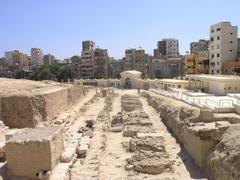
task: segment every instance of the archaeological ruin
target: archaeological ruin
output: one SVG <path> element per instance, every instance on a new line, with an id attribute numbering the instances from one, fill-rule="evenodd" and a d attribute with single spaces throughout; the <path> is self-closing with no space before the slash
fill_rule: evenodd
<path id="1" fill-rule="evenodd" d="M 106 180 L 110 179 L 117 180 L 138 180 L 142 179 L 173 180 L 203 179 L 216 180 L 240 180 L 240 115 L 239 106 L 240 92 L 236 93 L 231 92 L 223 95 L 216 95 L 196 89 L 191 89 L 193 82 L 187 79 L 163 80 L 153 80 L 141 79 L 141 74 L 135 70 L 122 73 L 122 79 L 94 80 L 76 80 L 72 83 L 59 83 L 51 81 L 43 81 L 17 80 L 0 78 L 0 180 Z"/>

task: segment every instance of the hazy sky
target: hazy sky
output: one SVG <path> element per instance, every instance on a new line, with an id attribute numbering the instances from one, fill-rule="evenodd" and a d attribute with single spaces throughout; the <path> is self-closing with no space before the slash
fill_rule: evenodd
<path id="1" fill-rule="evenodd" d="M 197 40 L 201 38 L 208 38 L 209 28 L 210 25 L 221 21 L 231 21 L 233 25 L 240 25 L 240 0 L 0 0 L 0 57 L 4 55 L 4 51 L 17 49 L 25 53 L 30 54 L 30 47 L 37 47 L 42 48 L 45 54 L 50 53 L 59 58 L 66 58 L 80 53 L 82 40 L 94 40 L 97 46 L 108 49 L 109 55 L 118 58 L 123 57 L 125 48 L 137 48 L 140 46 L 146 50 L 146 52 L 151 54 L 156 45 L 157 41 L 163 38 L 177 38 L 180 42 L 180 51 L 183 55 L 189 48 L 189 42 Z"/>

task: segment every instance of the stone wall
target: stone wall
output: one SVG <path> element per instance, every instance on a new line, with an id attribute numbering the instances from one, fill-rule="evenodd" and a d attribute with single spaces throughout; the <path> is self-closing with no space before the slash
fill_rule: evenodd
<path id="1" fill-rule="evenodd" d="M 162 96 L 154 96 L 147 93 L 142 93 L 142 95 L 148 99 L 148 103 L 156 109 L 160 114 L 161 119 L 169 129 L 173 133 L 199 166 L 206 169 L 206 163 L 208 154 L 211 149 L 215 147 L 220 140 L 222 135 L 225 131 L 231 124 L 231 123 L 223 118 L 215 118 L 213 114 L 210 110 L 204 109 L 200 109 L 189 105 L 183 102 Z"/>
<path id="2" fill-rule="evenodd" d="M 15 128 L 36 127 L 38 124 L 43 122 L 47 124 L 51 123 L 57 114 L 65 111 L 70 108 L 79 101 L 81 97 L 87 93 L 87 89 L 83 87 L 77 86 L 67 86 L 69 87 L 64 87 L 47 90 L 47 91 L 32 95 L 26 94 L 21 94 L 5 96 L 1 98 L 1 110 L 2 118 L 5 124 L 11 128 Z"/>

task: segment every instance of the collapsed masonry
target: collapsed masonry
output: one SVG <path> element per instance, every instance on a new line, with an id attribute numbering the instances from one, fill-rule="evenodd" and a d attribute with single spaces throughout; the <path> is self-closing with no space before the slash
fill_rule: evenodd
<path id="1" fill-rule="evenodd" d="M 172 165 L 174 164 L 174 160 L 170 160 L 169 156 L 164 147 L 165 145 L 165 140 L 160 134 L 155 132 L 153 125 L 148 115 L 144 111 L 142 107 L 142 103 L 137 96 L 129 95 L 124 95 L 121 100 L 122 106 L 122 112 L 112 118 L 112 127 L 116 127 L 123 126 L 123 130 L 122 135 L 125 137 L 131 137 L 130 141 L 127 143 L 123 143 L 124 148 L 129 152 L 133 153 L 131 157 L 126 160 L 126 164 L 125 168 L 128 172 L 128 178 L 131 179 L 133 175 L 132 170 L 136 173 L 156 174 L 160 174 L 164 172 L 173 172 Z"/>
<path id="2" fill-rule="evenodd" d="M 238 116 L 230 114 L 226 115 L 218 114 L 214 114 L 211 110 L 205 109 L 200 109 L 179 101 L 169 98 L 161 96 L 154 96 L 147 93 L 142 93 L 143 96 L 147 98 L 149 105 L 155 108 L 156 111 L 160 112 L 161 119 L 165 124 L 175 135 L 197 164 L 208 171 L 210 177 L 217 180 L 230 179 L 239 179 L 240 175 L 239 170 L 240 166 L 239 161 L 239 144 L 236 140 L 240 134 L 237 130 L 240 127 L 233 124 L 240 122 L 240 118 Z"/>

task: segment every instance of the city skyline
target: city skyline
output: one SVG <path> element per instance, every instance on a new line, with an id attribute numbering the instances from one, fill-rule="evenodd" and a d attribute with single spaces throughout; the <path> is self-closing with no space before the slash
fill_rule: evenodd
<path id="1" fill-rule="evenodd" d="M 227 7 L 223 0 L 219 1 L 210 1 L 192 2 L 188 0 L 179 2 L 175 0 L 170 3 L 166 1 L 161 2 L 154 0 L 149 3 L 149 1 L 130 1 L 112 2 L 108 0 L 97 2 L 92 1 L 84 2 L 73 1 L 69 3 L 61 1 L 36 1 L 32 2 L 28 0 L 19 2 L 14 0 L 0 3 L 2 8 L 0 12 L 0 19 L 4 26 L 0 32 L 1 41 L 0 48 L 0 57 L 4 56 L 4 52 L 17 49 L 25 53 L 30 54 L 30 49 L 33 47 L 41 48 L 45 54 L 53 54 L 60 59 L 68 58 L 74 55 L 79 55 L 81 50 L 81 42 L 85 40 L 93 40 L 102 48 L 108 49 L 110 56 L 118 59 L 124 56 L 125 49 L 141 47 L 146 50 L 146 53 L 153 54 L 153 50 L 156 46 L 157 42 L 163 38 L 177 38 L 179 41 L 180 54 L 185 54 L 190 48 L 189 43 L 201 39 L 209 39 L 209 29 L 210 25 L 223 21 L 229 21 L 236 26 L 240 25 L 240 21 L 236 15 L 240 2 L 233 0 L 230 1 Z M 217 8 L 219 12 L 212 14 L 211 8 Z M 14 10 L 10 15 L 9 10 Z"/>

